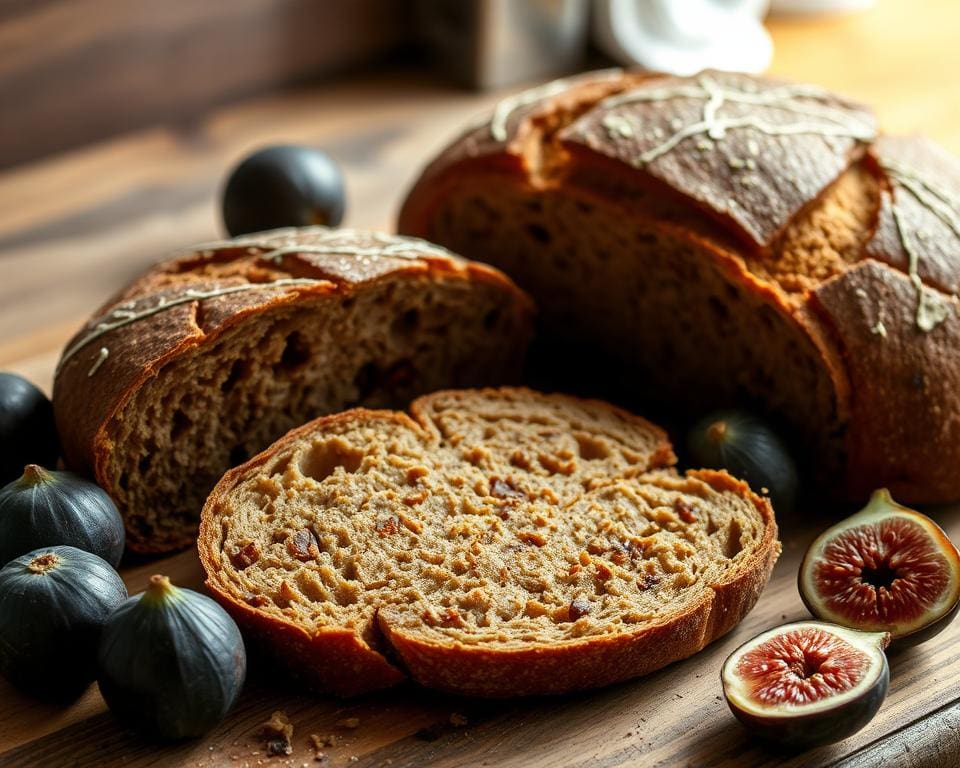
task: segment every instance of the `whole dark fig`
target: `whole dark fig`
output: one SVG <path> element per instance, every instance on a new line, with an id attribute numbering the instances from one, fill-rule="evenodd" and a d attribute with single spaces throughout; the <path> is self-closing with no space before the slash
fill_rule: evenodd
<path id="1" fill-rule="evenodd" d="M 54 467 L 58 459 L 59 443 L 55 425 L 52 404 L 42 391 L 21 376 L 6 372 L 0 372 L 0 485 L 6 484 L 19 476 L 25 464 L 30 463 Z"/>
<path id="2" fill-rule="evenodd" d="M 128 599 L 108 620 L 101 638 L 98 657 L 100 690 L 112 712 L 123 722 L 146 736 L 163 740 L 176 740 L 203 735 L 222 720 L 235 703 L 242 689 L 246 672 L 246 653 L 238 628 L 226 612 L 210 598 L 190 590 L 174 587 L 166 576 L 154 575 L 145 592 Z"/>
<path id="3" fill-rule="evenodd" d="M 761 418 L 739 411 L 723 411 L 710 414 L 697 423 L 689 433 L 687 444 L 692 464 L 713 469 L 725 469 L 733 476 L 745 481 L 757 492 L 767 491 L 775 511 L 780 514 L 790 514 L 794 506 L 798 484 L 798 476 L 796 466 L 782 440 Z"/>
<path id="4" fill-rule="evenodd" d="M 97 648 L 102 626 L 112 612 L 128 596 L 124 583 L 110 565 L 98 556 L 69 546 L 57 546 L 39 549 L 12 560 L 0 570 L 0 672 L 20 689 L 46 699 L 67 700 L 81 693 L 95 677 Z"/>
<path id="5" fill-rule="evenodd" d="M 960 553 L 941 528 L 927 516 L 897 504 L 885 488 L 875 492 L 865 509 L 822 532 L 810 546 L 801 565 L 798 580 L 801 597 L 812 614 L 818 618 L 856 629 L 890 633 L 897 648 L 912 645 L 930 638 L 947 627 L 960 606 Z"/>
<path id="6" fill-rule="evenodd" d="M 4 562 L 39 547 L 69 545 L 98 555 L 115 567 L 120 561 L 124 548 L 125 537 L 123 521 L 113 500 L 97 485 L 69 472 L 48 471 L 36 465 L 28 465 L 20 478 L 0 489 L 0 561 Z"/>
<path id="7" fill-rule="evenodd" d="M 235 236 L 279 228 L 315 225 L 338 226 L 342 220 L 345 206 L 344 180 L 339 167 L 330 156 L 318 149 L 299 146 L 278 145 L 264 148 L 248 156 L 232 170 L 225 185 L 222 198 L 222 210 L 225 227 L 231 236 Z"/>
<path id="8" fill-rule="evenodd" d="M 804 748 L 837 742 L 859 731 L 873 718 L 884 700 L 889 684 L 889 669 L 884 650 L 889 641 L 888 633 L 866 633 L 820 622 L 807 621 L 784 625 L 762 633 L 733 652 L 724 663 L 721 678 L 725 697 L 732 712 L 753 734 L 779 747 Z"/>

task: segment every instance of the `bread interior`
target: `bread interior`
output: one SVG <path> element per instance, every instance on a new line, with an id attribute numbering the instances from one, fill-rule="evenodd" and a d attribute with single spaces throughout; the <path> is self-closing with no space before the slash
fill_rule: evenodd
<path id="1" fill-rule="evenodd" d="M 756 502 L 735 489 L 719 489 L 696 477 L 681 478 L 666 467 L 674 460 L 659 431 L 603 405 L 502 393 L 443 393 L 413 407 L 420 424 L 398 414 L 354 412 L 321 424 L 249 468 L 227 493 L 208 508 L 210 541 L 202 544 L 214 555 L 207 574 L 217 590 L 274 618 L 294 623 L 311 635 L 327 627 L 351 628 L 375 649 L 386 650 L 377 620 L 406 631 L 434 634 L 436 641 L 505 649 L 629 632 L 678 614 L 704 597 L 704 592 L 750 564 L 769 526 Z"/>
<path id="2" fill-rule="evenodd" d="M 562 182 L 540 189 L 492 175 L 448 183 L 428 223 L 428 237 L 472 258 L 487 261 L 506 272 L 537 301 L 545 351 L 538 355 L 548 369 L 544 382 L 555 387 L 561 376 L 583 394 L 608 397 L 651 413 L 654 402 L 659 418 L 684 420 L 709 408 L 739 406 L 774 414 L 782 428 L 796 442 L 799 454 L 827 468 L 840 465 L 846 401 L 833 376 L 843 377 L 841 360 L 832 375 L 822 361 L 834 351 L 806 315 L 806 294 L 862 257 L 862 247 L 874 225 L 880 193 L 874 176 L 857 163 L 792 223 L 769 250 L 760 252 L 721 234 L 712 219 L 650 189 L 618 189 L 611 181 L 603 197 Z"/>
<path id="3" fill-rule="evenodd" d="M 114 448 L 103 470 L 125 514 L 130 538 L 157 550 L 183 547 L 195 540 L 198 515 L 208 492 L 227 469 L 241 463 L 292 428 L 316 416 L 359 405 L 401 406 L 418 394 L 448 386 L 467 386 L 508 381 L 518 375 L 527 334 L 526 321 L 512 294 L 490 283 L 406 277 L 383 279 L 345 294 L 322 296 L 248 316 L 215 339 L 189 351 L 163 367 L 134 394 L 111 425 Z"/>

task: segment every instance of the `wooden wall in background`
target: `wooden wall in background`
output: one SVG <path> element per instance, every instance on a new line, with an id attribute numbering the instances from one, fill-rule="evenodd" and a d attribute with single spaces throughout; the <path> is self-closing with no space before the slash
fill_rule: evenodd
<path id="1" fill-rule="evenodd" d="M 394 53 L 413 35 L 408 3 L 385 0 L 0 0 L 0 169 L 145 125 L 188 119 L 196 112 L 234 97 L 343 70 Z"/>

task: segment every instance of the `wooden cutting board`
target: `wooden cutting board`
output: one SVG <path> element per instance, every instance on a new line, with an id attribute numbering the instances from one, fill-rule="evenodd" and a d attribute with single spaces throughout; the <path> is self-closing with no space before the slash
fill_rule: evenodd
<path id="1" fill-rule="evenodd" d="M 271 678 L 266 664 L 254 657 L 250 682 L 233 714 L 207 738 L 177 746 L 158 748 L 115 725 L 95 688 L 66 711 L 39 705 L 0 685 L 0 764 L 5 768 L 43 766 L 287 766 L 320 765 L 308 743 L 309 734 L 334 735 L 339 743 L 324 750 L 332 766 L 362 767 L 553 766 L 778 766 L 953 766 L 960 765 L 960 620 L 924 645 L 891 656 L 891 687 L 880 713 L 863 731 L 837 745 L 797 754 L 781 753 L 759 745 L 732 717 L 722 697 L 719 672 L 723 660 L 735 647 L 764 628 L 808 617 L 796 591 L 796 573 L 803 551 L 822 524 L 783 525 L 784 553 L 757 607 L 735 631 L 694 657 L 648 677 L 595 692 L 546 699 L 487 702 L 444 696 L 409 686 L 347 702 L 292 693 L 281 680 Z M 131 593 L 142 589 L 151 572 L 169 574 L 177 583 L 200 589 L 202 577 L 195 554 L 189 552 L 123 570 Z M 295 727 L 291 756 L 268 758 L 257 728 L 276 709 L 286 713 Z M 938 511 L 936 517 L 952 537 L 960 541 L 960 506 Z M 802 510 L 798 518 L 816 519 L 815 510 Z M 354 729 L 341 724 L 352 717 L 359 721 Z"/>
<path id="2" fill-rule="evenodd" d="M 349 702 L 297 694 L 255 657 L 244 698 L 222 726 L 204 739 L 160 748 L 116 726 L 94 686 L 69 708 L 52 708 L 24 698 L 0 680 L 0 766 L 320 766 L 307 744 L 309 735 L 335 736 L 338 745 L 325 749 L 331 766 L 684 766 L 960 766 L 960 620 L 925 645 L 891 656 L 892 682 L 886 703 L 870 726 L 839 745 L 794 755 L 763 748 L 732 718 L 722 698 L 718 670 L 730 650 L 764 628 L 807 617 L 795 588 L 796 571 L 805 546 L 825 524 L 832 510 L 808 508 L 781 524 L 784 553 L 757 607 L 735 631 L 700 654 L 646 678 L 595 692 L 544 700 L 481 702 L 446 697 L 410 686 Z M 47 388 L 59 349 L 83 318 L 125 281 L 167 250 L 217 236 L 216 192 L 226 165 L 254 146 L 273 141 L 306 142 L 328 147 L 344 165 L 350 185 L 350 225 L 390 228 L 395 205 L 420 164 L 466 120 L 488 107 L 497 96 L 465 94 L 404 74 L 370 77 L 248 101 L 220 110 L 195 124 L 167 126 L 117 139 L 100 146 L 0 174 L 0 368 L 19 371 Z M 953 0 L 882 0 L 875 9 L 859 16 L 773 23 L 776 74 L 820 83 L 874 104 L 888 129 L 909 132 L 920 129 L 960 153 L 960 108 L 955 85 L 960 53 L 954 37 L 960 26 L 960 5 Z M 141 590 L 150 574 L 163 571 L 180 584 L 201 589 L 201 573 L 194 553 L 187 552 L 166 559 L 124 565 L 123 574 L 132 593 Z M 257 728 L 275 710 L 283 710 L 295 725 L 294 753 L 268 758 Z M 960 540 L 960 505 L 932 513 L 954 539 Z M 355 729 L 337 722 L 357 718 Z"/>

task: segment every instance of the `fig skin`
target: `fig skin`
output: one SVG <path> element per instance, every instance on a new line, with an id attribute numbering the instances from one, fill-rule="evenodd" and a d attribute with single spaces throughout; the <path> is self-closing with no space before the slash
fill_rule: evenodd
<path id="1" fill-rule="evenodd" d="M 54 419 L 52 403 L 41 390 L 21 376 L 8 372 L 0 372 L 0 486 L 16 479 L 27 462 L 55 467 L 60 451 L 59 441 Z"/>
<path id="2" fill-rule="evenodd" d="M 106 561 L 95 555 L 70 546 L 58 546 L 38 549 L 14 559 L 0 570 L 0 672 L 21 691 L 45 700 L 64 704 L 82 693 L 95 678 L 97 646 L 102 628 L 114 609 L 127 598 L 127 590 L 121 578 Z"/>
<path id="3" fill-rule="evenodd" d="M 176 741 L 203 735 L 220 722 L 235 704 L 244 684 L 246 673 L 246 652 L 238 627 L 230 616 L 212 599 L 191 590 L 173 586 L 166 576 L 154 575 L 144 592 L 129 598 L 108 619 L 103 629 L 98 650 L 98 680 L 101 692 L 109 708 L 120 721 L 147 737 L 159 741 Z"/>
<path id="4" fill-rule="evenodd" d="M 885 699 L 889 686 L 889 666 L 883 650 L 889 643 L 889 633 L 866 633 L 839 627 L 824 622 L 807 621 L 784 625 L 752 638 L 734 651 L 724 663 L 721 676 L 725 699 L 733 715 L 756 736 L 771 745 L 795 751 L 839 742 L 860 731 L 875 717 Z M 861 650 L 876 649 L 875 663 L 881 665 L 874 681 L 854 698 L 836 705 L 822 704 L 814 711 L 804 712 L 802 706 L 795 712 L 774 711 L 761 715 L 747 710 L 737 699 L 737 695 L 728 689 L 726 678 L 728 667 L 762 636 L 767 635 L 771 638 L 794 629 L 807 627 L 826 631 L 839 636 L 838 629 L 848 636 L 861 637 L 853 645 Z"/>
<path id="5" fill-rule="evenodd" d="M 798 474 L 795 462 L 779 436 L 761 418 L 742 411 L 716 411 L 701 419 L 689 432 L 687 446 L 691 461 L 694 465 L 715 469 L 725 469 L 732 475 L 746 482 L 756 491 L 766 490 L 777 515 L 790 515 L 794 509 L 798 488 Z"/>
<path id="6" fill-rule="evenodd" d="M 73 473 L 47 470 L 37 465 L 26 465 L 21 477 L 0 489 L 0 564 L 40 547 L 67 545 L 98 555 L 115 568 L 120 562 L 125 546 L 124 524 L 116 505 L 105 491 L 95 484 Z"/>
<path id="7" fill-rule="evenodd" d="M 942 529 L 929 517 L 896 503 L 886 488 L 874 492 L 867 507 L 822 532 L 810 545 L 803 559 L 798 574 L 798 590 L 803 603 L 813 616 L 821 620 L 864 631 L 888 631 L 891 636 L 891 649 L 900 650 L 927 641 L 947 628 L 960 610 L 960 552 Z M 922 526 L 947 562 L 953 580 L 952 593 L 949 597 L 949 607 L 938 616 L 931 616 L 927 622 L 905 632 L 893 624 L 867 624 L 831 611 L 817 601 L 809 572 L 815 566 L 821 546 L 844 531 L 862 525 L 877 523 L 889 516 L 905 516 Z"/>
<path id="8" fill-rule="evenodd" d="M 284 227 L 320 225 L 335 227 L 342 223 L 345 207 L 345 181 L 340 167 L 327 153 L 312 147 L 286 145 L 276 145 L 263 148 L 245 157 L 230 173 L 222 192 L 221 207 L 225 228 L 231 237 Z"/>

